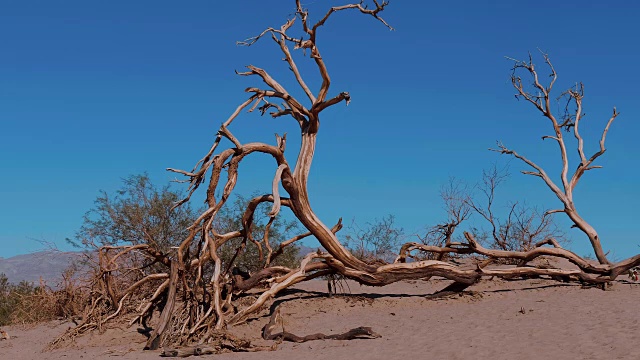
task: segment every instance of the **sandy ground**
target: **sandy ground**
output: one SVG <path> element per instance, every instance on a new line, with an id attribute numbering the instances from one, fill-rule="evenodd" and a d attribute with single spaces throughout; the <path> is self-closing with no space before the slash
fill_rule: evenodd
<path id="1" fill-rule="evenodd" d="M 640 285 L 618 280 L 608 291 L 542 280 L 532 280 L 512 282 L 501 280 L 485 280 L 470 288 L 471 293 L 437 298 L 429 295 L 448 285 L 445 280 L 399 282 L 382 288 L 373 288 L 350 283 L 345 284 L 347 295 L 327 297 L 325 281 L 313 281 L 302 284 L 279 299 L 287 331 L 300 335 L 322 332 L 327 333 L 342 332 L 358 326 L 370 326 L 383 337 L 376 339 L 343 341 L 327 340 L 298 344 L 284 343 L 272 352 L 209 355 L 221 359 L 301 359 L 321 357 L 327 359 L 401 359 L 405 357 L 443 359 L 640 359 L 640 316 L 637 305 L 640 294 Z M 0 359 L 158 359 L 160 351 L 148 352 L 141 351 L 146 339 L 133 328 L 116 328 L 81 338 L 72 347 L 43 353 L 46 343 L 68 328 L 69 324 L 52 323 L 29 328 L 17 327 L 5 328 L 14 338 L 0 341 Z M 263 316 L 233 330 L 253 337 L 255 343 L 267 343 L 259 339 L 260 329 L 268 320 L 266 311 Z"/>

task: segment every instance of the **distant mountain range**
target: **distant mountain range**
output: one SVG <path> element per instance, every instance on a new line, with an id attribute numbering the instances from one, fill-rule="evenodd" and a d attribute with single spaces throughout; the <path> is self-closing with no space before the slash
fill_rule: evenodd
<path id="1" fill-rule="evenodd" d="M 62 273 L 75 261 L 81 259 L 82 253 L 78 252 L 42 251 L 28 254 L 19 255 L 9 258 L 0 258 L 0 273 L 4 273 L 10 282 L 14 283 L 18 283 L 22 281 L 32 282 L 38 284 L 41 277 L 49 286 L 55 286 L 62 278 Z"/>
<path id="2" fill-rule="evenodd" d="M 300 258 L 302 258 L 308 254 L 312 252 L 316 252 L 318 249 L 318 247 L 313 248 L 300 244 L 298 244 L 299 251 L 298 254 Z"/>

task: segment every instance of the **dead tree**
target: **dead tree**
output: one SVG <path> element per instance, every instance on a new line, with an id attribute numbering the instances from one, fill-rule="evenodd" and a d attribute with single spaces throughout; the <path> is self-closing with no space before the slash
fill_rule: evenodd
<path id="1" fill-rule="evenodd" d="M 478 215 L 489 224 L 490 230 L 488 236 L 491 242 L 491 247 L 503 250 L 527 251 L 532 249 L 537 242 L 550 238 L 554 238 L 560 243 L 565 243 L 564 234 L 558 228 L 552 217 L 552 213 L 541 211 L 522 202 L 515 201 L 508 204 L 506 214 L 502 217 L 496 213 L 496 194 L 499 187 L 510 176 L 507 168 L 499 169 L 495 164 L 487 170 L 483 170 L 482 181 L 475 187 L 483 200 L 479 200 L 469 192 L 462 195 L 463 201 L 474 213 Z"/>
<path id="2" fill-rule="evenodd" d="M 507 204 L 505 212 L 501 214 L 496 208 L 496 196 L 498 188 L 509 176 L 507 169 L 499 169 L 495 164 L 482 172 L 482 180 L 474 186 L 470 186 L 454 178 L 449 179 L 448 183 L 441 188 L 440 195 L 447 214 L 447 220 L 429 228 L 424 236 L 416 235 L 423 245 L 434 245 L 440 247 L 447 247 L 460 245 L 460 239 L 454 240 L 457 230 L 469 219 L 474 215 L 478 216 L 481 221 L 488 224 L 490 230 L 485 230 L 480 227 L 474 226 L 467 229 L 479 242 L 485 243 L 490 248 L 509 251 L 529 251 L 536 247 L 537 243 L 553 237 L 560 245 L 566 242 L 564 235 L 553 220 L 552 215 L 527 205 L 526 202 L 512 202 Z M 414 259 L 429 259 L 442 260 L 448 255 L 444 253 L 427 253 L 418 253 Z M 412 247 L 408 244 L 406 250 Z"/>
<path id="3" fill-rule="evenodd" d="M 133 322 L 146 322 L 156 310 L 161 312 L 160 322 L 153 325 L 153 334 L 147 347 L 175 344 L 212 343 L 225 337 L 225 329 L 258 314 L 279 292 L 300 282 L 335 273 L 365 285 L 380 286 L 407 279 L 420 279 L 437 276 L 452 280 L 458 290 L 470 285 L 483 276 L 513 277 L 522 276 L 561 276 L 592 283 L 609 281 L 640 263 L 640 255 L 616 264 L 609 264 L 603 256 L 595 230 L 577 215 L 572 200 L 571 191 L 584 171 L 593 168 L 592 162 L 604 152 L 604 135 L 600 152 L 583 162 L 570 182 L 566 178 L 566 153 L 560 130 L 571 125 L 580 141 L 579 151 L 582 155 L 582 142 L 578 132 L 579 115 L 559 122 L 549 115 L 557 134 L 553 137 L 560 144 L 565 164 L 563 175 L 564 191 L 554 185 L 541 168 L 513 151 L 501 147 L 502 152 L 514 155 L 532 166 L 565 204 L 564 211 L 588 234 L 602 262 L 596 265 L 559 246 L 553 239 L 547 239 L 528 252 L 485 249 L 467 232 L 465 242 L 431 246 L 415 243 L 404 244 L 395 262 L 364 262 L 352 254 L 335 236 L 342 226 L 341 221 L 330 228 L 313 211 L 307 185 L 320 129 L 321 114 L 329 107 L 349 103 L 351 96 L 346 91 L 331 95 L 331 80 L 319 36 L 328 20 L 336 14 L 350 10 L 370 17 L 391 29 L 380 15 L 388 3 L 374 0 L 370 7 L 358 3 L 330 8 L 318 21 L 311 21 L 308 11 L 296 0 L 295 16 L 279 28 L 270 28 L 238 44 L 249 46 L 266 37 L 276 42 L 305 99 L 297 98 L 266 70 L 252 65 L 238 75 L 253 77 L 263 83 L 262 87 L 246 88 L 247 97 L 221 125 L 209 150 L 191 171 L 168 169 L 186 176 L 190 193 L 177 206 L 188 201 L 199 186 L 206 185 L 206 209 L 189 228 L 190 232 L 177 249 L 161 252 L 151 246 L 139 245 L 104 251 L 102 282 L 110 281 L 99 296 L 113 306 L 110 314 L 99 313 L 99 319 L 110 319 L 119 314 L 134 312 Z M 239 178 L 239 166 L 244 159 L 258 153 L 269 155 L 275 169 L 271 192 L 254 198 L 248 204 L 238 229 L 222 233 L 214 226 L 216 217 L 231 195 Z M 236 137 L 231 130 L 243 111 L 255 112 L 293 121 L 298 125 L 301 145 L 294 159 L 286 154 L 287 135 L 276 135 L 275 143 L 248 142 Z M 275 219 L 286 207 L 307 231 L 284 242 L 275 250 L 269 243 L 269 225 L 261 238 L 255 238 L 250 230 L 256 208 L 261 203 L 271 203 L 271 220 Z M 451 263 L 437 260 L 406 261 L 413 250 L 439 254 L 473 253 L 489 257 L 519 259 L 521 266 L 497 269 L 485 268 L 463 269 Z M 142 252 L 164 266 L 165 271 L 147 276 L 127 286 L 114 286 L 117 261 L 133 251 Z M 245 246 L 256 246 L 263 268 L 245 276 L 233 270 L 233 260 L 224 267 L 219 251 L 237 238 L 242 239 L 236 251 L 241 252 Z M 296 269 L 271 265 L 283 248 L 307 236 L 315 236 L 323 250 L 307 254 Z M 320 88 L 314 91 L 308 86 L 292 55 L 292 49 L 306 54 L 315 65 L 321 80 Z M 540 256 L 564 257 L 578 266 L 575 270 L 530 267 L 525 264 Z M 548 115 L 550 89 L 538 85 L 544 96 L 537 98 L 523 90 L 520 94 Z M 538 78 L 532 63 L 518 63 L 517 68 L 527 69 Z M 581 105 L 581 91 L 567 93 Z M 516 88 L 523 89 L 519 78 L 513 77 Z M 93 325 L 97 321 L 89 315 L 84 321 Z M 332 338 L 318 333 L 311 338 Z M 298 35 L 292 35 L 296 24 L 300 27 Z M 280 194 L 280 184 L 286 193 Z"/>
<path id="4" fill-rule="evenodd" d="M 374 263 L 381 260 L 386 261 L 393 261 L 397 254 L 398 249 L 402 244 L 404 237 L 404 229 L 395 225 L 395 216 L 391 215 L 387 215 L 379 219 L 376 219 L 372 222 L 368 222 L 363 226 L 358 225 L 354 219 L 351 225 L 347 227 L 347 234 L 344 235 L 344 243 L 349 251 L 350 251 L 360 259 L 368 263 Z"/>
<path id="5" fill-rule="evenodd" d="M 420 244 L 426 246 L 432 246 L 448 248 L 454 245 L 454 235 L 459 226 L 471 216 L 472 210 L 467 201 L 469 197 L 468 188 L 463 182 L 451 177 L 446 185 L 441 187 L 440 192 L 440 196 L 444 204 L 444 208 L 447 214 L 446 221 L 428 228 L 424 236 L 417 234 L 414 235 L 420 240 Z M 400 256 L 395 261 L 406 261 L 407 256 L 414 260 L 444 260 L 449 254 L 445 252 L 437 253 L 424 251 L 415 256 L 411 255 L 411 251 L 419 249 L 419 247 L 415 247 L 410 242 L 401 247 Z"/>
<path id="6" fill-rule="evenodd" d="M 547 214 L 558 213 L 565 213 L 573 222 L 575 227 L 581 230 L 589 239 L 596 256 L 600 264 L 610 264 L 603 249 L 597 232 L 588 222 L 579 215 L 573 200 L 573 191 L 586 171 L 599 168 L 594 162 L 606 152 L 605 142 L 610 126 L 619 114 L 615 107 L 603 130 L 599 143 L 599 150 L 595 152 L 589 157 L 585 156 L 584 140 L 580 133 L 580 124 L 584 116 L 583 109 L 584 85 L 580 83 L 560 94 L 566 101 L 564 114 L 559 117 L 552 112 L 552 91 L 558 75 L 547 54 L 542 53 L 543 58 L 550 71 L 548 84 L 543 84 L 530 54 L 528 61 L 515 61 L 511 81 L 517 92 L 516 97 L 525 100 L 533 105 L 550 123 L 553 131 L 551 135 L 542 136 L 543 140 L 549 139 L 558 144 L 562 166 L 559 185 L 537 164 L 500 143 L 495 151 L 511 155 L 527 164 L 534 171 L 523 171 L 524 174 L 540 177 L 561 202 L 564 208 L 547 211 Z M 577 150 L 580 160 L 574 172 L 570 176 L 569 167 L 569 162 L 563 130 L 568 133 L 572 133 L 577 141 Z M 519 73 L 524 72 L 531 76 L 532 87 L 524 85 Z"/>

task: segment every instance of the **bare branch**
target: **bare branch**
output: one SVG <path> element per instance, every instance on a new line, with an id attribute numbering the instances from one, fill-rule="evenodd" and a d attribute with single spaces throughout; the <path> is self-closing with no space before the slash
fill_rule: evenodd
<path id="1" fill-rule="evenodd" d="M 561 179 L 565 192 L 570 198 L 570 185 L 567 177 L 568 171 L 568 158 L 566 148 L 561 130 L 565 124 L 560 125 L 551 111 L 551 98 L 550 93 L 557 78 L 556 72 L 547 54 L 541 52 L 545 61 L 551 72 L 551 80 L 547 88 L 540 82 L 538 74 L 530 53 L 528 61 L 520 61 L 516 60 L 511 75 L 512 84 L 518 93 L 515 98 L 524 98 L 535 106 L 552 124 L 555 133 L 555 137 L 543 137 L 543 139 L 548 138 L 552 138 L 557 141 L 561 155 L 563 167 L 561 173 Z M 533 86 L 537 94 L 534 94 L 524 88 L 521 77 L 516 76 L 516 72 L 520 69 L 525 69 L 533 79 Z M 566 125 L 566 127 L 571 126 L 574 124 Z"/>
<path id="2" fill-rule="evenodd" d="M 339 11 L 350 9 L 358 9 L 361 13 L 373 16 L 375 18 L 384 24 L 388 28 L 391 30 L 394 30 L 387 22 L 378 15 L 388 4 L 387 0 L 380 3 L 374 1 L 376 8 L 374 9 L 368 9 L 362 6 L 362 2 L 357 4 L 349 4 L 341 6 L 333 7 L 327 12 L 323 18 L 314 25 L 311 31 L 314 35 L 319 27 L 323 26 L 332 14 Z M 298 13 L 302 12 L 301 8 L 298 4 Z"/>
<path id="3" fill-rule="evenodd" d="M 286 42 L 290 40 L 283 34 L 287 29 L 293 25 L 295 18 L 287 22 L 281 29 L 281 36 L 279 41 L 274 35 L 274 40 L 280 45 L 281 49 L 285 56 L 285 59 L 289 65 L 290 69 L 293 73 L 300 86 L 303 90 L 313 105 L 317 100 L 303 79 L 301 74 L 297 67 L 297 66 L 292 57 Z M 296 45 L 300 45 L 299 41 Z"/>
<path id="4" fill-rule="evenodd" d="M 565 212 L 565 210 L 563 209 L 555 209 L 551 210 L 547 210 L 544 214 L 544 216 L 547 216 L 552 214 L 557 213 Z"/>
<path id="5" fill-rule="evenodd" d="M 497 144 L 500 149 L 489 149 L 489 150 L 498 152 L 502 154 L 512 155 L 516 158 L 524 162 L 531 167 L 535 169 L 538 173 L 531 173 L 531 175 L 535 175 L 540 177 L 544 180 L 547 185 L 562 202 L 566 205 L 569 203 L 569 200 L 560 188 L 553 182 L 542 168 L 530 160 L 514 151 L 507 148 L 502 144 L 498 142 Z"/>
<path id="6" fill-rule="evenodd" d="M 585 172 L 592 169 L 601 168 L 601 166 L 592 166 L 591 164 L 599 157 L 604 154 L 606 150 L 605 146 L 606 136 L 611 125 L 615 119 L 619 114 L 614 107 L 613 114 L 608 121 L 602 134 L 599 144 L 600 150 L 595 153 L 587 160 L 584 156 L 584 154 L 581 148 L 581 143 L 579 146 L 579 150 L 581 154 L 582 160 L 571 179 L 570 186 L 571 190 L 573 190 L 584 173 Z M 577 134 L 577 128 L 574 130 Z M 575 136 L 579 138 L 579 135 Z"/>
<path id="7" fill-rule="evenodd" d="M 325 109 L 326 108 L 336 104 L 342 101 L 345 101 L 347 106 L 349 104 L 351 99 L 349 93 L 347 92 L 343 92 L 333 98 L 319 104 L 312 109 L 314 111 L 319 112 Z"/>
<path id="8" fill-rule="evenodd" d="M 275 217 L 279 213 L 280 209 L 280 204 L 281 202 L 279 194 L 279 187 L 280 179 L 284 170 L 288 168 L 287 164 L 280 164 L 276 171 L 273 182 L 272 187 L 272 192 L 274 200 L 272 209 L 269 214 L 270 217 Z"/>

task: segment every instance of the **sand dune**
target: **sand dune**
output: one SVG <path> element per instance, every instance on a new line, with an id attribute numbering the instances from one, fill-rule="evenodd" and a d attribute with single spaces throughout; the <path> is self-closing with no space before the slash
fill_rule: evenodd
<path id="1" fill-rule="evenodd" d="M 327 297 L 325 281 L 312 281 L 301 285 L 278 298 L 287 331 L 302 335 L 318 332 L 329 333 L 342 332 L 358 326 L 370 326 L 382 336 L 378 339 L 342 341 L 324 340 L 299 344 L 285 343 L 272 352 L 213 355 L 220 359 L 305 359 L 309 358 L 342 359 L 400 359 L 404 358 L 465 359 L 640 359 L 640 347 L 637 336 L 640 332 L 640 315 L 635 305 L 640 297 L 640 285 L 619 280 L 607 291 L 551 281 L 537 280 L 517 281 L 483 280 L 461 296 L 434 297 L 430 295 L 447 285 L 446 280 L 400 282 L 381 288 L 366 287 L 350 282 L 343 284 L 348 295 Z M 0 359 L 112 359 L 158 359 L 160 352 L 141 352 L 146 338 L 133 328 L 116 328 L 79 338 L 73 347 L 42 353 L 47 342 L 71 325 L 53 323 L 30 328 L 12 327 L 6 328 L 14 338 L 0 342 Z M 263 317 L 232 329 L 235 333 L 252 338 L 254 344 L 272 344 L 259 338 L 261 327 L 269 320 L 266 310 Z"/>

